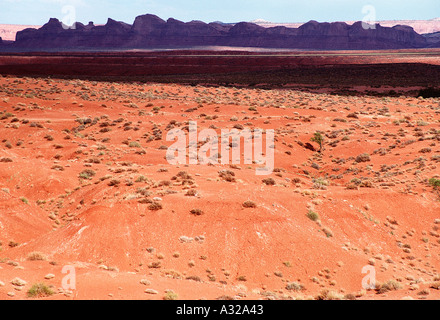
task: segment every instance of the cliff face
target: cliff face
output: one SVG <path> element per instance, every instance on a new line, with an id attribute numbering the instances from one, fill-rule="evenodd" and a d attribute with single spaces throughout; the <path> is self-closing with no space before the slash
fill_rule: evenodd
<path id="1" fill-rule="evenodd" d="M 435 48 L 439 48 L 440 46 L 440 32 L 434 32 L 436 33 L 425 34 L 423 35 L 425 38 L 429 46 L 430 47 Z"/>
<path id="2" fill-rule="evenodd" d="M 228 46 L 301 49 L 394 49 L 427 47 L 426 39 L 407 26 L 383 27 L 377 24 L 374 29 L 364 29 L 361 22 L 356 22 L 352 26 L 342 22 L 330 23 L 319 23 L 315 21 L 311 21 L 297 28 L 277 27 L 267 28 L 251 23 L 242 22 L 232 26 L 215 23 L 206 24 L 200 21 L 193 21 L 186 23 L 171 18 L 165 21 L 154 15 L 147 14 L 137 17 L 132 25 L 109 19 L 105 26 L 94 26 L 92 22 L 86 26 L 80 23 L 76 23 L 74 28 L 68 28 L 56 19 L 52 19 L 40 29 L 26 29 L 17 33 L 15 47 L 22 48 L 42 49 L 47 48 L 57 49 L 76 48 L 136 48 L 210 46 Z"/>

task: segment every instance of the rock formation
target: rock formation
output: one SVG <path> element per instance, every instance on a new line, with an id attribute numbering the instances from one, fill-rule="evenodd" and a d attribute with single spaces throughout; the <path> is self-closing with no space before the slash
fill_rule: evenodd
<path id="1" fill-rule="evenodd" d="M 137 17 L 132 25 L 110 19 L 102 26 L 96 26 L 91 22 L 86 26 L 78 22 L 72 27 L 64 26 L 59 20 L 51 18 L 49 22 L 39 29 L 26 29 L 17 33 L 16 40 L 13 46 L 19 48 L 44 49 L 87 49 L 99 48 L 103 49 L 112 48 L 120 49 L 135 48 L 176 48 L 200 46 L 232 46 L 247 47 L 332 50 L 337 49 L 343 50 L 420 48 L 428 46 L 427 39 L 414 31 L 411 27 L 405 26 L 383 27 L 378 24 L 365 29 L 360 21 L 350 25 L 343 22 L 327 23 L 322 23 L 311 21 L 297 28 L 289 28 L 281 26 L 266 28 L 253 23 L 242 22 L 234 25 L 229 25 L 218 23 L 206 23 L 199 21 L 184 22 L 171 18 L 165 21 L 155 15 L 147 14 Z"/>

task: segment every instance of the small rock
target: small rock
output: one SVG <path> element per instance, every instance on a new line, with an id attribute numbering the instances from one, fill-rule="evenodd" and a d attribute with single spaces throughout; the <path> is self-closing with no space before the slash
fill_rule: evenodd
<path id="1" fill-rule="evenodd" d="M 66 297 L 71 297 L 73 295 L 73 291 L 69 290 L 67 291 L 65 291 L 64 294 Z"/>
<path id="2" fill-rule="evenodd" d="M 48 280 L 52 279 L 56 276 L 53 274 L 47 274 L 44 278 Z"/>
<path id="3" fill-rule="evenodd" d="M 17 277 L 18 278 L 14 278 L 11 282 L 11 284 L 13 284 L 15 286 L 24 286 L 28 283 L 27 282 Z"/>
<path id="4" fill-rule="evenodd" d="M 141 284 L 146 285 L 150 285 L 151 283 L 149 280 L 145 279 L 141 279 L 140 282 Z"/>
<path id="5" fill-rule="evenodd" d="M 147 289 L 146 288 L 145 293 L 149 294 L 153 294 L 154 295 L 160 293 L 158 291 L 151 289 Z"/>

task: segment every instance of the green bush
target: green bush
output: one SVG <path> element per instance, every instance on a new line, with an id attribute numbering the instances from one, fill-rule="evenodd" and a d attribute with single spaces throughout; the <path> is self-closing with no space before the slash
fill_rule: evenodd
<path id="1" fill-rule="evenodd" d="M 429 180 L 429 184 L 435 188 L 436 189 L 440 187 L 440 179 L 432 178 Z"/>
<path id="2" fill-rule="evenodd" d="M 315 142 L 319 144 L 320 148 L 318 151 L 319 152 L 323 151 L 322 150 L 323 141 L 324 139 L 321 133 L 319 132 L 315 132 L 314 136 L 311 139 L 312 142 Z"/>
<path id="3" fill-rule="evenodd" d="M 90 179 L 97 174 L 96 173 L 96 172 L 90 169 L 85 169 L 87 170 L 83 170 L 79 175 L 79 178 L 86 179 Z"/>
<path id="4" fill-rule="evenodd" d="M 53 290 L 43 283 L 38 283 L 36 284 L 35 284 L 29 289 L 27 293 L 28 297 L 33 298 L 37 298 L 50 296 L 56 293 Z"/>
<path id="5" fill-rule="evenodd" d="M 318 213 L 315 212 L 311 210 L 309 210 L 307 214 L 307 217 L 313 221 L 318 221 L 320 219 Z"/>

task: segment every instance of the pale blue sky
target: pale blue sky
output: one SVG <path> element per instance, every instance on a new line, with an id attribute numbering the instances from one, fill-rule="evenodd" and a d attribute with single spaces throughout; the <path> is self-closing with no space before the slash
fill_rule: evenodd
<path id="1" fill-rule="evenodd" d="M 375 8 L 377 20 L 432 19 L 440 16 L 440 0 L 313 0 L 223 0 L 219 1 L 199 0 L 131 0 L 125 1 L 105 0 L 0 0 L 0 24 L 31 24 L 40 25 L 46 23 L 50 17 L 55 17 L 61 20 L 67 15 L 62 10 L 63 6 L 69 5 L 75 7 L 76 20 L 85 23 L 93 21 L 97 24 L 105 23 L 108 17 L 132 24 L 136 16 L 147 13 L 155 14 L 165 20 L 171 17 L 187 22 L 192 20 L 234 22 L 262 19 L 274 22 L 305 22 L 310 20 L 325 21 L 346 21 L 363 20 L 366 14 L 361 11 L 365 5 L 371 5 Z"/>

